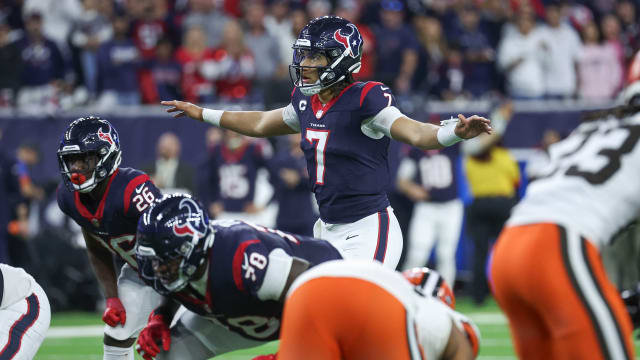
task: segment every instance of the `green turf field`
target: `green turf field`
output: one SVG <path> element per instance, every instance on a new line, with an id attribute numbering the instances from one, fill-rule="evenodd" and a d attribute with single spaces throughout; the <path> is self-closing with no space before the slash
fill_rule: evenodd
<path id="1" fill-rule="evenodd" d="M 99 314 L 83 313 L 59 313 L 53 315 L 50 332 L 35 358 L 37 360 L 102 360 L 101 323 Z M 482 307 L 476 307 L 464 299 L 459 299 L 456 307 L 458 311 L 470 316 L 476 323 L 480 329 L 482 337 L 479 360 L 500 360 L 515 359 L 506 321 L 500 310 L 493 301 Z M 250 359 L 256 355 L 276 352 L 277 346 L 277 341 L 260 347 L 227 354 L 215 358 L 222 360 L 241 360 Z M 636 354 L 640 349 L 640 342 L 636 341 Z"/>

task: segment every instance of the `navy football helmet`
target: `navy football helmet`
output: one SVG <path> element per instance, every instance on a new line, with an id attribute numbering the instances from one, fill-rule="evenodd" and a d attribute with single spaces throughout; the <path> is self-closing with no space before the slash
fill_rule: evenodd
<path id="1" fill-rule="evenodd" d="M 319 92 L 351 77 L 353 73 L 358 73 L 361 66 L 363 39 L 357 27 L 349 21 L 337 16 L 325 16 L 311 20 L 302 30 L 293 47 L 293 61 L 289 68 L 290 76 L 295 87 L 299 88 L 304 95 L 309 96 Z M 317 54 L 323 54 L 328 60 L 328 64 L 324 66 L 303 66 L 302 63 L 305 59 Z M 306 69 L 317 69 L 319 78 L 318 82 L 311 84 L 304 84 L 302 71 Z"/>
<path id="2" fill-rule="evenodd" d="M 190 196 L 185 194 L 171 194 L 158 200 L 140 216 L 137 229 L 136 258 L 141 276 L 145 279 L 154 282 L 154 288 L 164 294 L 180 291 L 192 280 L 199 266 L 205 262 L 207 253 L 213 244 L 215 233 L 210 225 L 208 217 L 202 205 Z"/>
<path id="3" fill-rule="evenodd" d="M 121 154 L 119 137 L 115 129 L 107 120 L 92 116 L 77 119 L 68 126 L 62 137 L 57 153 L 61 173 L 65 184 L 70 190 L 85 193 L 92 191 L 99 183 L 115 172 L 121 162 Z M 79 160 L 83 161 L 87 168 L 88 176 L 79 172 L 72 172 L 72 163 Z"/>

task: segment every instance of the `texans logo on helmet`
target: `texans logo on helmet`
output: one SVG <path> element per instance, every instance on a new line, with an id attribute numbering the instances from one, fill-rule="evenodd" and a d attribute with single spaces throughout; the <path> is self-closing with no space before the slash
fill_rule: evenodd
<path id="1" fill-rule="evenodd" d="M 111 135 L 110 133 L 104 133 L 100 127 L 97 132 L 97 134 L 99 138 L 108 142 L 112 145 L 114 144 L 114 140 Z"/>
<path id="2" fill-rule="evenodd" d="M 344 35 L 342 34 L 340 29 L 336 30 L 334 34 L 334 39 L 345 47 L 346 50 L 348 50 L 351 57 L 355 58 L 359 56 L 360 46 L 362 39 L 360 34 L 355 25 L 351 24 L 346 25 L 352 29 L 351 33 Z"/>
<path id="3" fill-rule="evenodd" d="M 185 224 L 173 224 L 173 232 L 178 236 L 192 236 L 197 235 L 201 237 L 206 233 L 206 225 L 204 222 L 204 215 L 196 203 L 191 199 L 186 198 L 180 201 L 179 207 L 180 209 L 187 208 L 188 214 Z"/>

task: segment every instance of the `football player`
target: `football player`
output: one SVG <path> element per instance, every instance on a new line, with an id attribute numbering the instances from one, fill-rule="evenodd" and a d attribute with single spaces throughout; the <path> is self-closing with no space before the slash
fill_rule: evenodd
<path id="1" fill-rule="evenodd" d="M 402 234 L 386 194 L 390 179 L 388 159 L 388 146 L 391 138 L 425 149 L 441 148 L 491 130 L 489 120 L 478 116 L 466 117 L 459 114 L 459 119 L 437 126 L 412 120 L 401 113 L 389 88 L 378 82 L 355 82 L 352 75 L 360 70 L 363 40 L 356 26 L 350 22 L 337 16 L 324 16 L 310 21 L 303 29 L 293 47 L 293 62 L 289 68 L 294 87 L 289 106 L 265 112 L 228 111 L 205 109 L 190 103 L 178 101 L 162 101 L 163 105 L 170 106 L 167 112 L 177 112 L 176 117 L 184 115 L 254 137 L 265 137 L 296 133 L 301 133 L 301 147 L 306 156 L 310 187 L 315 194 L 320 210 L 320 218 L 314 227 L 314 236 L 329 241 L 340 250 L 345 258 L 376 259 L 392 269 L 398 264 L 402 248 Z"/>
<path id="2" fill-rule="evenodd" d="M 235 220 L 210 221 L 203 208 L 198 202 L 186 195 L 168 195 L 151 207 L 140 219 L 137 235 L 136 256 L 142 278 L 160 293 L 166 296 L 165 303 L 152 312 L 147 326 L 139 335 L 138 350 L 145 359 L 206 359 L 230 351 L 259 345 L 278 338 L 284 294 L 297 275 L 318 263 L 341 258 L 339 252 L 328 242 L 271 229 Z M 175 316 L 180 305 L 189 310 Z M 180 318 L 173 327 L 169 328 L 174 317 Z M 157 342 L 161 343 L 162 351 Z"/>
<path id="3" fill-rule="evenodd" d="M 0 264 L 0 359 L 33 359 L 37 351 L 45 337 L 50 324 L 51 315 L 49 302 L 45 293 L 38 283 L 28 274 L 23 269 L 15 268 L 5 264 Z"/>
<path id="4" fill-rule="evenodd" d="M 104 332 L 104 360 L 133 360 L 133 346 L 137 333 L 143 328 L 150 313 L 161 302 L 161 297 L 139 279 L 134 253 L 136 228 L 140 214 L 161 194 L 146 174 L 131 168 L 120 168 L 121 152 L 118 133 L 107 120 L 95 117 L 75 119 L 67 128 L 62 137 L 57 154 L 63 182 L 58 188 L 57 197 L 59 208 L 74 220 L 82 229 L 90 261 L 106 298 L 106 307 L 102 319 L 106 324 Z M 123 265 L 118 278 L 113 259 L 114 253 Z"/>
<path id="5" fill-rule="evenodd" d="M 531 183 L 523 200 L 514 209 L 494 248 L 490 271 L 492 288 L 498 303 L 508 317 L 516 351 L 521 359 L 633 359 L 632 322 L 618 291 L 608 278 L 601 259 L 600 249 L 611 241 L 614 235 L 637 217 L 640 207 L 638 175 L 640 171 L 640 82 L 630 84 L 623 94 L 625 104 L 617 108 L 587 114 L 582 124 L 567 138 L 549 147 L 550 162 L 535 182 Z M 640 81 L 640 58 L 633 68 Z"/>
<path id="6" fill-rule="evenodd" d="M 292 284 L 287 294 L 282 320 L 281 340 L 277 356 L 277 360 L 320 360 L 393 359 L 397 360 L 440 359 L 473 359 L 477 355 L 479 340 L 479 331 L 468 318 L 452 309 L 429 293 L 419 291 L 400 274 L 374 262 L 365 261 L 343 260 L 323 263 L 301 274 Z M 417 270 L 411 276 L 415 279 L 429 279 L 428 273 Z"/>

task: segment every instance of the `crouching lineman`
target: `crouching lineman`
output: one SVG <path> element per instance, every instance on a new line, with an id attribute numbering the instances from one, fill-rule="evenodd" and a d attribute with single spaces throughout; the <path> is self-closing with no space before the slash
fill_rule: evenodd
<path id="1" fill-rule="evenodd" d="M 386 359 L 403 360 L 446 359 L 473 359 L 477 355 L 479 340 L 479 331 L 470 320 L 447 305 L 456 303 L 451 293 L 446 294 L 446 289 L 434 292 L 437 279 L 430 279 L 429 273 L 415 270 L 402 275 L 384 267 L 378 263 L 353 260 L 328 261 L 307 271 L 295 280 L 287 293 L 282 320 L 281 340 L 277 360 L 327 360 Z"/>
<path id="2" fill-rule="evenodd" d="M 33 359 L 45 336 L 49 327 L 51 315 L 49 301 L 41 286 L 28 274 L 24 270 L 0 263 L 0 359 L 27 360 Z"/>
<path id="3" fill-rule="evenodd" d="M 297 276 L 308 268 L 322 262 L 341 258 L 340 253 L 326 241 L 295 235 L 234 220 L 210 221 L 199 203 L 187 195 L 167 195 L 143 214 L 138 223 L 136 257 L 141 277 L 158 292 L 166 296 L 166 302 L 152 313 L 138 340 L 138 352 L 146 359 L 206 359 L 229 351 L 256 346 L 278 338 L 283 305 L 282 300 L 289 286 Z M 180 304 L 189 310 L 181 314 L 176 324 L 169 330 L 169 326 Z"/>

